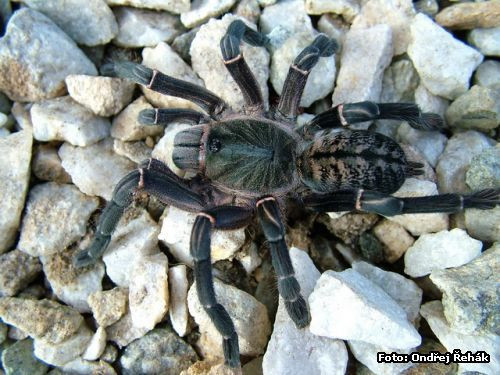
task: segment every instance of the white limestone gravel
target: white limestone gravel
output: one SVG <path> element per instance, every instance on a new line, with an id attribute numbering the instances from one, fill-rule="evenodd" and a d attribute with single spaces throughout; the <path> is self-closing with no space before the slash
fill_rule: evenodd
<path id="1" fill-rule="evenodd" d="M 168 277 L 170 301 L 168 313 L 174 330 L 175 330 L 180 337 L 184 337 L 189 332 L 189 327 L 187 301 L 187 295 L 189 287 L 187 276 L 187 267 L 184 265 L 178 265 L 168 269 Z"/>

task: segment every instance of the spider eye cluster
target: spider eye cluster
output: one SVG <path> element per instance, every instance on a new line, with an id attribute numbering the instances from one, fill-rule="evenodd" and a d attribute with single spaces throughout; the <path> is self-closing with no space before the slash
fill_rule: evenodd
<path id="1" fill-rule="evenodd" d="M 210 141 L 208 148 L 210 152 L 214 153 L 218 152 L 221 148 L 222 146 L 220 140 L 216 138 L 215 138 Z"/>

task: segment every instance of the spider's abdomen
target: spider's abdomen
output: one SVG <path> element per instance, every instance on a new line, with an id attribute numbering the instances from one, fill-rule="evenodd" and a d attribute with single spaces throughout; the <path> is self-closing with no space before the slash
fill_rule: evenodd
<path id="1" fill-rule="evenodd" d="M 217 186 L 231 190 L 245 192 L 251 195 L 271 194 L 288 189 L 296 180 L 295 153 L 296 141 L 290 133 L 275 123 L 268 120 L 259 120 L 248 118 L 239 118 L 211 125 L 206 141 L 204 160 L 204 174 Z"/>
<path id="2" fill-rule="evenodd" d="M 393 193 L 402 185 L 408 173 L 409 166 L 404 153 L 400 146 L 393 140 L 381 134 L 367 131 L 349 131 L 327 133 L 313 141 L 298 158 L 297 165 L 303 181 L 307 186 L 316 191 L 325 192 L 346 189 L 354 189 L 359 188 L 367 190 L 374 190 L 386 193 Z"/>

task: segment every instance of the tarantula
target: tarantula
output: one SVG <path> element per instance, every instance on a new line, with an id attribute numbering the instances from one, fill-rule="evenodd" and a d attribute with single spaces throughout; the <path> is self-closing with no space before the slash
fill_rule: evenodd
<path id="1" fill-rule="evenodd" d="M 188 122 L 194 126 L 177 134 L 174 140 L 173 161 L 181 169 L 197 171 L 196 176 L 189 180 L 180 178 L 161 162 L 154 159 L 146 161 L 119 182 L 97 225 L 95 238 L 90 246 L 76 255 L 75 264 L 79 267 L 95 262 L 105 250 L 118 221 L 138 189 L 158 198 L 163 202 L 198 214 L 192 228 L 190 251 L 193 258 L 196 286 L 200 302 L 221 335 L 226 364 L 234 368 L 240 365 L 238 338 L 232 321 L 224 307 L 217 302 L 214 291 L 210 255 L 211 229 L 235 229 L 246 225 L 256 213 L 269 246 L 278 281 L 278 289 L 290 317 L 300 329 L 310 323 L 309 311 L 296 279 L 285 241 L 285 228 L 282 215 L 285 199 L 293 199 L 318 212 L 359 210 L 388 216 L 408 213 L 455 212 L 472 207 L 482 209 L 493 208 L 499 201 L 499 189 L 482 190 L 469 195 L 449 194 L 412 198 L 397 198 L 390 195 L 402 185 L 406 177 L 421 174 L 422 164 L 408 161 L 400 146 L 390 138 L 374 132 L 349 130 L 347 125 L 377 119 L 407 120 L 411 126 L 420 130 L 436 129 L 442 126 L 442 119 L 435 114 L 423 113 L 413 104 L 363 102 L 339 105 L 318 115 L 303 127 L 295 127 L 299 104 L 308 75 L 320 58 L 332 56 L 337 48 L 336 42 L 321 34 L 297 56 L 289 70 L 277 108 L 266 111 L 258 84 L 240 52 L 241 40 L 255 46 L 264 46 L 269 42 L 266 36 L 249 28 L 241 21 L 233 21 L 220 43 L 224 63 L 243 94 L 246 104 L 245 113 L 233 113 L 221 98 L 202 87 L 170 77 L 141 65 L 129 62 L 112 63 L 102 68 L 104 74 L 131 79 L 161 93 L 187 99 L 199 105 L 208 115 L 185 109 L 155 109 L 142 111 L 139 116 L 140 123 L 166 125 L 174 121 Z"/>

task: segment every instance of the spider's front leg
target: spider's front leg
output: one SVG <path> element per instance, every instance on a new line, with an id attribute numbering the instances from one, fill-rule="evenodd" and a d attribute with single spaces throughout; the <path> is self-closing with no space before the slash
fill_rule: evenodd
<path id="1" fill-rule="evenodd" d="M 99 259 L 106 249 L 110 242 L 112 234 L 125 209 L 132 203 L 134 193 L 140 189 L 151 195 L 155 196 L 160 199 L 163 203 L 170 204 L 188 211 L 199 211 L 203 209 L 203 200 L 201 196 L 193 191 L 187 186 L 186 182 L 173 173 L 169 168 L 159 161 L 154 159 L 150 159 L 119 181 L 113 193 L 111 201 L 107 204 L 99 220 L 93 241 L 89 247 L 81 251 L 75 256 L 74 263 L 76 267 L 82 267 L 94 263 Z"/>
<path id="2" fill-rule="evenodd" d="M 224 307 L 217 302 L 214 289 L 212 273 L 211 258 L 211 231 L 213 228 L 222 229 L 233 229 L 246 225 L 251 218 L 253 213 L 252 210 L 243 207 L 231 206 L 222 206 L 199 213 L 194 223 L 191 236 L 190 245 L 190 252 L 194 262 L 194 274 L 199 301 L 219 332 L 223 338 L 223 349 L 226 364 L 231 367 L 240 367 L 238 337 L 234 325 L 229 315 Z"/>
<path id="3" fill-rule="evenodd" d="M 302 328 L 308 325 L 310 321 L 310 316 L 306 302 L 300 293 L 300 285 L 298 284 L 285 240 L 285 229 L 280 214 L 279 206 L 275 198 L 271 197 L 261 199 L 257 203 L 257 213 L 266 238 L 269 243 L 273 266 L 277 275 L 278 283 L 278 290 L 284 301 L 288 314 L 297 326 L 297 327 Z"/>
<path id="4" fill-rule="evenodd" d="M 312 194 L 304 197 L 303 201 L 306 206 L 318 212 L 330 212 L 349 211 L 356 210 L 375 213 L 386 216 L 390 216 L 411 213 L 456 213 L 468 208 L 487 209 L 491 209 L 500 203 L 500 189 L 487 189 L 464 195 L 460 194 L 444 194 L 429 196 L 400 198 L 374 191 L 365 191 L 361 189 L 355 189 L 351 190 L 344 190 L 326 194 Z"/>

